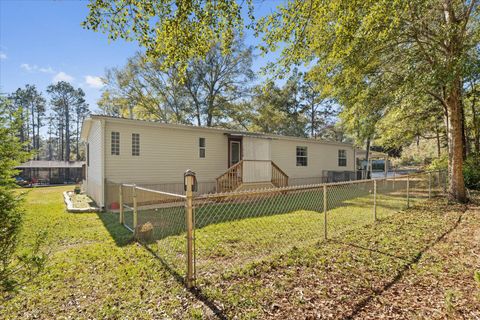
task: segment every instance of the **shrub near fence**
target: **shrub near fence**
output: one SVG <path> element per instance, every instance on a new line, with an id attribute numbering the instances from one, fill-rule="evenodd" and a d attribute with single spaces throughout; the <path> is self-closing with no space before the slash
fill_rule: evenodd
<path id="1" fill-rule="evenodd" d="M 217 277 L 254 262 L 273 258 L 296 247 L 310 246 L 328 238 L 334 238 L 343 232 L 383 219 L 419 201 L 441 193 L 446 184 L 446 174 L 442 172 L 432 172 L 384 179 L 355 181 L 236 192 L 196 195 L 189 194 L 181 195 L 129 185 L 120 186 L 122 207 L 120 219 L 142 241 L 178 274 L 188 278 L 187 285 L 197 279 L 197 285 L 207 285 Z M 192 213 L 191 223 L 192 227 L 189 233 L 187 213 L 190 208 Z M 190 244 L 194 250 L 190 255 L 187 251 L 189 243 L 187 239 L 191 239 Z"/>

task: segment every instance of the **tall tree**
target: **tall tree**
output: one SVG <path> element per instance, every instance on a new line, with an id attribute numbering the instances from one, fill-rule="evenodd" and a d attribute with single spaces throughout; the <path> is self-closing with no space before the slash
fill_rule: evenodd
<path id="1" fill-rule="evenodd" d="M 239 101 L 243 98 L 248 97 L 249 85 L 254 80 L 255 76 L 252 70 L 252 48 L 244 48 L 241 39 L 236 39 L 231 49 L 230 53 L 226 55 L 222 54 L 220 45 L 214 45 L 207 55 L 205 59 L 195 60 L 187 67 L 185 82 L 185 87 L 195 108 L 195 116 L 198 126 L 202 125 L 211 126 L 221 124 L 225 113 L 225 106 Z"/>
<path id="2" fill-rule="evenodd" d="M 476 0 L 463 1 L 441 0 L 404 1 L 374 0 L 355 2 L 345 0 L 329 1 L 314 0 L 308 1 L 292 0 L 281 10 L 277 11 L 260 22 L 260 31 L 265 34 L 266 48 L 273 50 L 281 43 L 288 43 L 283 49 L 282 62 L 276 66 L 287 67 L 292 63 L 311 62 L 315 64 L 312 71 L 318 76 L 327 79 L 331 86 L 338 86 L 342 88 L 354 87 L 366 80 L 385 84 L 384 88 L 390 92 L 406 93 L 406 85 L 410 95 L 427 94 L 435 98 L 445 110 L 449 145 L 449 166 L 450 184 L 449 191 L 452 198 L 462 202 L 466 200 L 466 195 L 462 172 L 463 162 L 463 125 L 462 84 L 466 64 L 472 49 L 478 44 L 479 31 L 478 20 L 478 4 Z M 385 105 L 384 111 L 395 109 L 394 105 Z"/>
<path id="3" fill-rule="evenodd" d="M 161 66 L 164 60 L 149 58 L 141 54 L 136 55 L 128 60 L 124 68 L 116 68 L 108 70 L 105 78 L 106 82 L 106 87 L 99 104 L 105 113 L 122 116 L 132 116 L 164 122 L 185 123 L 194 123 L 199 126 L 225 126 L 231 123 L 231 108 L 239 108 L 249 96 L 250 84 L 254 78 L 254 74 L 251 69 L 252 63 L 252 49 L 243 47 L 241 39 L 237 39 L 234 46 L 229 54 L 222 55 L 220 45 L 214 45 L 205 59 L 195 59 L 189 62 L 186 71 L 186 78 L 181 77 L 178 69 L 174 67 L 164 71 Z"/>
<path id="4" fill-rule="evenodd" d="M 85 28 L 107 33 L 109 38 L 113 40 L 118 38 L 137 41 L 142 47 L 146 48 L 148 56 L 156 59 L 163 58 L 162 69 L 167 70 L 173 67 L 178 68 L 183 75 L 190 61 L 198 58 L 203 59 L 208 55 L 214 43 L 219 43 L 224 54 L 229 52 L 235 41 L 236 34 L 243 29 L 244 24 L 241 13 L 243 5 L 235 0 L 191 0 L 187 1 L 163 0 L 134 1 L 130 0 L 91 0 L 89 4 L 89 14 L 83 24 Z M 248 14 L 252 14 L 253 7 L 251 6 Z M 251 4 L 252 0 L 245 2 Z"/>
<path id="5" fill-rule="evenodd" d="M 19 114 L 22 118 L 22 126 L 18 128 L 18 135 L 21 141 L 23 142 L 30 141 L 27 145 L 27 149 L 36 151 L 34 156 L 37 160 L 39 156 L 38 151 L 40 148 L 40 130 L 43 125 L 43 119 L 45 115 L 46 107 L 46 100 L 34 85 L 27 84 L 24 88 L 17 89 L 14 93 L 9 96 L 10 105 L 9 110 L 10 113 L 21 110 Z"/>
<path id="6" fill-rule="evenodd" d="M 85 110 L 86 106 L 84 98 L 85 94 L 81 88 L 75 89 L 70 83 L 63 81 L 47 86 L 47 92 L 50 96 L 50 102 L 56 115 L 58 131 L 58 135 L 60 138 L 61 146 L 61 150 L 59 154 L 59 160 L 71 161 L 71 143 L 72 125 L 75 120 L 75 112 L 78 110 Z"/>
<path id="7" fill-rule="evenodd" d="M 334 101 L 323 96 L 321 91 L 318 90 L 319 86 L 315 82 L 308 79 L 304 76 L 300 85 L 301 94 L 301 98 L 305 107 L 305 114 L 309 121 L 308 128 L 310 137 L 315 138 L 328 138 L 336 140 L 343 138 L 337 135 L 341 132 L 339 127 L 335 125 L 338 113 L 335 107 Z"/>
<path id="8" fill-rule="evenodd" d="M 307 126 L 309 122 L 305 111 L 310 107 L 305 105 L 301 99 L 301 87 L 300 83 L 302 75 L 295 71 L 282 87 L 278 87 L 271 81 L 257 88 L 253 103 L 256 107 L 257 116 L 253 118 L 253 130 L 271 133 L 295 136 L 303 137 L 307 137 Z"/>
<path id="9" fill-rule="evenodd" d="M 258 21 L 257 35 L 262 35 L 264 42 L 261 47 L 267 52 L 282 48 L 281 58 L 273 66 L 283 74 L 295 64 L 308 63 L 312 66 L 311 74 L 314 79 L 322 79 L 334 98 L 340 98 L 336 88 L 345 89 L 376 82 L 393 95 L 395 99 L 385 99 L 393 103 L 377 110 L 383 115 L 394 109 L 399 97 L 408 91 L 410 95 L 427 94 L 436 99 L 444 109 L 444 119 L 448 133 L 450 190 L 451 197 L 459 201 L 466 201 L 466 192 L 462 174 L 464 146 L 464 130 L 463 85 L 466 64 L 479 41 L 479 11 L 478 0 L 410 0 L 406 1 L 374 0 L 357 1 L 345 0 L 289 0 L 271 14 Z M 241 17 L 242 4 L 246 3 L 251 17 L 253 0 L 242 1 L 226 0 L 193 0 L 180 2 L 172 0 L 153 1 L 111 0 L 91 0 L 89 6 L 90 11 L 85 23 L 85 27 L 106 32 L 111 39 L 121 38 L 134 39 L 147 49 L 147 55 L 154 57 L 165 57 L 163 68 L 181 65 L 180 71 L 187 69 L 188 62 L 194 57 L 205 58 L 210 50 L 210 43 L 221 43 L 223 53 L 232 47 L 235 31 L 243 28 L 244 24 Z M 357 104 L 349 102 L 349 107 Z"/>
<path id="10" fill-rule="evenodd" d="M 82 159 L 80 152 L 80 143 L 79 145 L 80 140 L 81 126 L 85 118 L 89 115 L 90 111 L 89 110 L 88 105 L 84 100 L 83 103 L 79 101 L 79 102 L 74 105 L 75 117 L 75 126 L 76 124 L 75 133 L 75 151 L 76 157 L 74 159 L 78 161 Z"/>

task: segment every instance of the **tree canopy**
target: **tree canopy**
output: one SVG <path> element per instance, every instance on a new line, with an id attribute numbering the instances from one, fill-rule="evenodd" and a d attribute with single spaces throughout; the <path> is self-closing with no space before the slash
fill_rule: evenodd
<path id="1" fill-rule="evenodd" d="M 448 142 L 450 185 L 450 195 L 456 199 L 465 202 L 466 196 L 462 173 L 462 168 L 467 136 L 465 125 L 473 127 L 473 135 L 478 137 L 477 119 L 466 121 L 465 116 L 475 117 L 475 108 L 465 114 L 465 84 L 478 60 L 479 26 L 479 6 L 477 0 L 410 0 L 406 1 L 374 0 L 357 1 L 345 0 L 290 0 L 280 5 L 272 13 L 253 21 L 253 2 L 196 0 L 178 2 L 174 1 L 92 0 L 89 6 L 90 12 L 85 22 L 87 28 L 104 31 L 113 39 L 120 37 L 137 40 L 146 50 L 148 56 L 163 58 L 162 68 L 179 67 L 183 75 L 191 58 L 204 59 L 214 44 L 220 43 L 224 54 L 232 47 L 235 32 L 242 32 L 246 25 L 253 27 L 262 41 L 259 47 L 265 55 L 277 50 L 281 53 L 279 59 L 269 65 L 267 69 L 281 78 L 299 64 L 308 67 L 308 76 L 322 96 L 336 101 L 342 108 L 341 116 L 345 126 L 360 141 L 380 137 L 388 144 L 406 128 L 410 137 L 435 131 L 437 138 L 444 132 Z M 249 21 L 242 20 L 241 9 L 249 11 Z M 413 121 L 415 128 L 409 128 Z"/>

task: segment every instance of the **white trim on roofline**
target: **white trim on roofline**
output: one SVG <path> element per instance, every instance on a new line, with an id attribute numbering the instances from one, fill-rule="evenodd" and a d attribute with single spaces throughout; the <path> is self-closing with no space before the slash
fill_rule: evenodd
<path id="1" fill-rule="evenodd" d="M 115 117 L 103 115 L 91 115 L 90 117 L 84 120 L 84 124 L 82 128 L 82 139 L 88 136 L 90 125 L 89 121 L 102 119 L 109 122 L 126 123 L 147 126 L 164 128 L 185 130 L 202 131 L 211 131 L 222 132 L 226 134 L 240 135 L 283 140 L 300 141 L 314 143 L 334 145 L 349 147 L 353 148 L 353 144 L 339 142 L 326 140 L 307 138 L 270 134 L 240 130 L 235 130 L 216 127 L 201 127 L 192 125 L 164 123 L 144 120 L 132 119 Z"/>

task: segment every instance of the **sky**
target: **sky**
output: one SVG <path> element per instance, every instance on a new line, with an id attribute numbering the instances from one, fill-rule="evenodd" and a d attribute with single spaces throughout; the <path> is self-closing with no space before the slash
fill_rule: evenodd
<path id="1" fill-rule="evenodd" d="M 80 25 L 88 13 L 87 0 L 0 0 L 0 93 L 9 93 L 28 84 L 35 84 L 39 90 L 44 91 L 49 84 L 62 80 L 68 81 L 76 87 L 81 87 L 85 92 L 87 102 L 94 113 L 97 109 L 97 101 L 101 95 L 102 85 L 100 78 L 104 75 L 105 69 L 124 65 L 128 58 L 141 48 L 134 42 L 127 42 L 123 40 L 109 41 L 105 34 L 84 29 Z M 258 15 L 266 14 L 281 2 L 271 0 L 255 2 Z M 253 71 L 258 71 L 275 55 L 270 55 L 264 58 L 260 57 L 254 59 Z M 258 41 L 251 35 L 246 36 L 246 45 L 255 45 Z"/>

